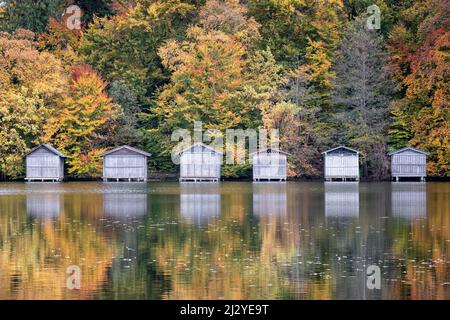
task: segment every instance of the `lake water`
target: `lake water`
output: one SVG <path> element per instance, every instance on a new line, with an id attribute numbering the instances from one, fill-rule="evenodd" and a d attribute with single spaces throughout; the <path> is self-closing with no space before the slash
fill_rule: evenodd
<path id="1" fill-rule="evenodd" d="M 48 184 L 0 183 L 0 299 L 450 299 L 450 182 L 408 183 L 332 183 L 310 182 L 266 183 L 235 182 L 195 184 L 152 182 L 147 184 L 82 182 Z M 67 289 L 67 268 L 73 265 L 80 267 L 80 290 Z M 369 266 L 380 269 L 380 277 L 365 275 Z"/>

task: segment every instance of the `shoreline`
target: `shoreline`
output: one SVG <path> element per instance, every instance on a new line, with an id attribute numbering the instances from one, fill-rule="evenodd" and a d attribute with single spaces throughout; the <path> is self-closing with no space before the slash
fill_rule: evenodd
<path id="1" fill-rule="evenodd" d="M 82 182 L 103 182 L 102 178 L 84 178 L 86 179 L 67 178 L 60 182 L 50 182 L 46 181 L 42 182 L 40 181 L 28 182 L 23 179 L 4 180 L 0 180 L 0 183 L 21 183 L 19 182 L 28 183 L 59 183 Z M 178 177 L 149 177 L 146 181 L 140 182 L 132 182 L 137 183 L 166 182 L 179 182 Z M 288 178 L 287 181 L 269 181 L 273 183 L 282 182 L 329 182 L 322 178 Z M 219 182 L 257 182 L 250 178 L 224 178 L 219 180 Z M 450 182 L 450 177 L 428 177 L 425 182 Z M 392 179 L 374 180 L 376 179 L 361 179 L 358 181 L 344 181 L 347 182 L 365 182 L 363 183 L 372 182 L 397 182 Z M 421 182 L 416 179 L 401 180 L 399 183 L 404 182 Z M 131 182 L 123 181 L 117 182 L 111 181 L 107 183 L 131 183 Z M 267 183 L 268 181 L 262 181 L 259 183 Z M 341 181 L 332 181 L 335 182 L 343 182 Z"/>

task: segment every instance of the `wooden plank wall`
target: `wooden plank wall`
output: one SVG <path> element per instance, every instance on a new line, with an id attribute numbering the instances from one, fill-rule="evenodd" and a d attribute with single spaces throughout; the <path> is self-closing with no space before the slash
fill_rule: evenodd
<path id="1" fill-rule="evenodd" d="M 41 147 L 26 157 L 26 175 L 28 179 L 62 179 L 64 174 L 63 163 L 64 160 L 60 157 L 54 154 L 45 148 Z"/>
<path id="2" fill-rule="evenodd" d="M 341 178 L 350 177 L 359 178 L 359 160 L 357 155 L 341 155 L 325 154 L 325 178 Z"/>
<path id="3" fill-rule="evenodd" d="M 220 155 L 216 153 L 209 151 L 187 151 L 181 155 L 180 160 L 180 177 L 189 178 L 220 178 L 221 172 L 221 162 Z"/>
<path id="4" fill-rule="evenodd" d="M 287 156 L 283 154 L 273 153 L 269 154 L 263 153 L 253 155 L 253 179 L 265 179 L 282 180 L 286 180 L 287 176 Z"/>
<path id="5" fill-rule="evenodd" d="M 405 151 L 400 153 L 395 154 L 392 156 L 391 169 L 392 176 L 417 177 L 426 177 L 426 155 L 411 151 Z"/>
<path id="6" fill-rule="evenodd" d="M 112 154 L 104 157 L 104 168 L 103 179 L 140 179 L 147 180 L 147 159 L 145 156 L 136 154 Z"/>

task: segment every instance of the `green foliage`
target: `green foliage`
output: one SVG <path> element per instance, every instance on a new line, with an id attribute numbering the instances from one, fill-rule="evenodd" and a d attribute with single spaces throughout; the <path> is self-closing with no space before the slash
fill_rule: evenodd
<path id="1" fill-rule="evenodd" d="M 1 23 L 0 21 L 0 28 L 6 31 L 13 31 L 20 28 L 28 29 L 34 32 L 45 32 L 49 18 L 55 17 L 62 12 L 62 8 L 65 2 L 64 0 L 7 0 L 5 10 Z"/>
<path id="2" fill-rule="evenodd" d="M 172 144 L 170 140 L 170 136 L 163 134 L 157 129 L 148 129 L 143 132 L 143 136 L 142 143 L 144 149 L 150 151 L 152 156 L 149 160 L 150 171 L 163 172 L 173 172 L 176 170 L 176 166 L 172 161 L 170 152 L 172 147 Z"/>
<path id="3" fill-rule="evenodd" d="M 396 108 L 391 111 L 391 116 L 393 120 L 390 126 L 389 133 L 389 143 L 394 150 L 399 149 L 408 145 L 408 141 L 412 138 L 412 134 L 408 128 L 410 121 L 409 117 L 404 113 L 402 109 Z"/>
<path id="4" fill-rule="evenodd" d="M 263 48 L 269 47 L 273 51 L 277 61 L 291 68 L 296 67 L 298 63 L 298 59 L 306 54 L 306 49 L 308 45 L 308 37 L 316 42 L 320 40 L 327 44 L 330 55 L 338 42 L 338 36 L 340 20 L 340 15 L 342 15 L 342 1 L 338 0 L 330 1 L 318 1 L 312 0 L 302 1 L 296 0 L 284 1 L 262 0 L 249 0 L 248 3 L 250 13 L 261 25 L 261 33 L 262 37 L 261 44 Z"/>
<path id="5" fill-rule="evenodd" d="M 236 179 L 240 178 L 249 179 L 252 177 L 252 165 L 247 163 L 248 164 L 236 165 L 230 165 L 224 164 L 222 167 L 221 172 L 221 176 L 226 179 Z"/>
<path id="6" fill-rule="evenodd" d="M 124 144 L 127 145 L 134 145 L 140 142 L 141 138 L 142 138 L 138 126 L 140 107 L 136 93 L 122 81 L 114 81 L 109 85 L 108 92 L 109 96 L 111 97 L 113 102 L 119 106 L 121 111 L 118 115 L 117 120 L 117 130 L 108 138 L 109 144 L 118 146 Z"/>
<path id="7" fill-rule="evenodd" d="M 78 5 L 81 9 L 83 13 L 82 21 L 86 24 L 92 21 L 96 17 L 100 17 L 112 15 L 116 12 L 113 8 L 114 0 L 77 0 L 72 4 Z"/>
<path id="8" fill-rule="evenodd" d="M 88 63 L 92 65 L 107 81 L 121 80 L 136 93 L 140 104 L 148 107 L 149 98 L 154 96 L 155 89 L 167 80 L 167 74 L 161 64 L 157 52 L 163 41 L 170 37 L 182 37 L 187 25 L 195 16 L 195 6 L 179 0 L 171 0 L 169 1 L 139 1 L 137 5 L 127 13 L 111 17 L 95 18 L 93 22 L 82 36 L 79 49 Z"/>
<path id="9" fill-rule="evenodd" d="M 353 20 L 359 17 L 367 17 L 368 11 L 369 6 L 376 5 L 380 10 L 380 14 L 381 22 L 380 24 L 381 30 L 380 30 L 383 35 L 388 35 L 398 17 L 398 15 L 402 8 L 408 4 L 411 0 L 402 1 L 392 0 L 344 0 L 344 5 L 345 11 L 349 21 Z"/>

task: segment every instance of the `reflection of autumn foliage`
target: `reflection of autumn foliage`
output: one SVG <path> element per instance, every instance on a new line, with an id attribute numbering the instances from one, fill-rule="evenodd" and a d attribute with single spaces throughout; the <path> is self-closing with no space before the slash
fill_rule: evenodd
<path id="1" fill-rule="evenodd" d="M 273 206 L 268 203 L 259 207 L 265 214 L 255 211 L 255 202 L 251 212 L 251 195 L 248 190 L 234 187 L 235 194 L 232 207 L 225 200 L 227 192 L 222 193 L 222 215 L 205 226 L 178 224 L 166 226 L 163 231 L 154 232 L 154 243 L 150 249 L 156 261 L 157 269 L 161 271 L 169 284 L 169 290 L 164 291 L 162 298 L 171 299 L 339 299 L 351 297 L 362 299 L 384 298 L 393 299 L 413 298 L 418 299 L 433 298 L 442 299 L 448 296 L 448 290 L 444 284 L 449 277 L 449 270 L 444 261 L 448 254 L 448 219 L 449 206 L 437 207 L 436 203 L 447 203 L 448 191 L 437 192 L 441 186 L 434 185 L 428 192 L 428 213 L 426 219 L 406 216 L 387 219 L 390 209 L 384 205 L 390 201 L 383 189 L 379 188 L 369 197 L 362 194 L 359 217 L 321 218 L 322 211 L 318 208 L 314 193 L 299 185 L 294 189 L 287 188 L 286 208 Z M 372 263 L 382 266 L 382 282 L 383 290 L 374 292 L 366 288 L 365 265 Z M 262 199 L 270 196 L 265 194 Z"/>
<path id="2" fill-rule="evenodd" d="M 110 264 L 113 254 L 113 248 L 90 222 L 92 218 L 79 210 L 83 208 L 81 199 L 73 201 L 74 206 L 64 208 L 56 220 L 42 220 L 38 217 L 27 217 L 24 202 L 21 198 L 5 197 L 2 200 L 2 209 L 5 204 L 9 208 L 0 215 L 0 286 L 0 299 L 81 299 L 92 298 L 99 290 L 107 278 L 107 268 Z M 73 291 L 66 289 L 66 268 L 71 265 L 78 265 L 81 269 L 81 289 Z M 32 219 L 32 223 L 30 224 L 28 219 Z"/>
<path id="3" fill-rule="evenodd" d="M 319 183 L 288 183 L 286 188 L 269 184 L 261 189 L 245 183 L 222 183 L 217 189 L 218 198 L 210 198 L 209 206 L 198 207 L 206 215 L 201 219 L 187 219 L 182 205 L 181 188 L 176 184 L 164 184 L 149 195 L 147 215 L 125 218 L 108 211 L 107 206 L 111 198 L 93 190 L 101 189 L 100 184 L 91 183 L 89 193 L 85 183 L 65 183 L 66 193 L 54 193 L 54 186 L 40 192 L 0 196 L 0 299 L 77 299 L 81 298 L 110 299 L 124 298 L 159 299 L 314 299 L 447 299 L 449 294 L 448 280 L 450 275 L 448 263 L 450 230 L 449 186 L 444 183 L 430 183 L 389 193 L 386 184 L 370 184 L 370 193 L 361 185 L 359 216 L 328 216 Z M 375 292 L 366 288 L 365 267 L 373 263 L 381 267 L 382 275 L 382 290 Z M 82 269 L 82 289 L 78 292 L 65 289 L 66 268 L 74 263 Z M 390 200 L 401 205 L 389 207 Z M 210 216 L 205 208 L 214 208 Z M 416 197 L 421 200 L 407 203 Z M 207 192 L 199 188 L 197 194 Z"/>
<path id="4" fill-rule="evenodd" d="M 401 278 L 402 282 L 395 283 L 394 288 L 389 294 L 389 298 L 399 299 L 406 289 L 412 299 L 448 299 L 448 281 L 450 278 L 450 267 L 446 260 L 450 253 L 450 214 L 450 201 L 449 197 L 450 191 L 448 184 L 443 183 L 428 186 L 427 216 L 426 219 L 418 219 L 411 222 L 410 224 L 404 223 L 399 226 L 401 234 L 393 245 L 393 255 L 406 256 L 405 263 L 405 273 Z"/>
<path id="5" fill-rule="evenodd" d="M 301 243 L 307 243 L 306 239 L 301 239 L 298 231 L 299 223 L 308 225 L 308 217 L 298 215 L 287 209 L 293 204 L 283 202 L 277 207 L 269 208 L 270 216 L 251 211 L 251 194 L 244 187 L 232 186 L 234 197 L 228 191 L 228 186 L 222 190 L 222 216 L 204 227 L 181 224 L 166 226 L 164 231 L 156 232 L 152 250 L 158 267 L 170 281 L 171 287 L 162 297 L 166 299 L 264 299 L 297 298 L 301 294 L 304 298 L 323 299 L 330 299 L 332 290 L 331 282 L 328 278 L 321 281 L 301 277 L 295 274 L 296 258 Z M 233 202 L 225 201 L 228 197 L 232 197 Z"/>
<path id="6" fill-rule="evenodd" d="M 158 264 L 170 278 L 173 289 L 163 298 L 170 299 L 215 299 L 219 298 L 232 299 L 248 299 L 257 297 L 274 298 L 277 290 L 277 275 L 270 269 L 270 264 L 262 263 L 258 254 L 241 241 L 241 231 L 238 225 L 228 222 L 215 227 L 206 233 L 199 233 L 192 229 L 187 234 L 182 246 L 168 239 L 155 248 L 155 254 Z M 233 228 L 236 232 L 220 231 L 224 229 Z"/>

